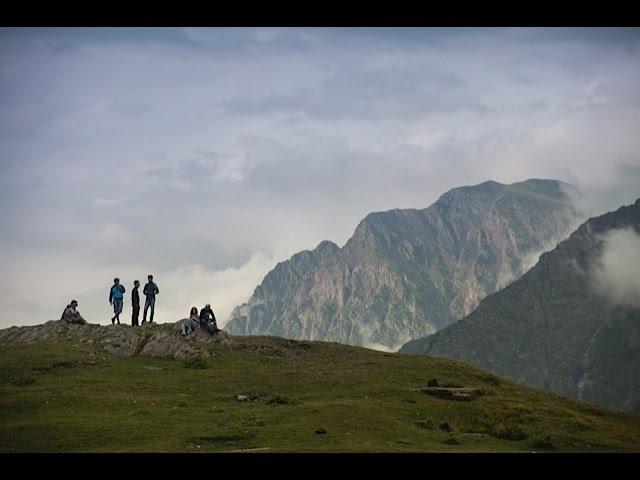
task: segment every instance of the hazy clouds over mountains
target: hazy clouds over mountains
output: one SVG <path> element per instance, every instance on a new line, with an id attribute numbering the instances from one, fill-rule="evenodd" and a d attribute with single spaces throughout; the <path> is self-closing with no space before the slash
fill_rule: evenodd
<path id="1" fill-rule="evenodd" d="M 220 318 L 227 318 L 233 306 L 248 298 L 256 284 L 278 262 L 329 237 L 342 246 L 366 213 L 394 208 L 424 208 L 450 188 L 493 180 L 509 183 L 527 178 L 556 178 L 577 185 L 584 194 L 583 205 L 600 213 L 640 197 L 640 96 L 636 85 L 640 72 L 640 36 L 636 30 L 429 29 L 1 29 L 0 34 L 0 237 L 0 303 L 3 308 L 0 325 L 35 323 L 58 316 L 68 298 L 78 296 L 83 314 L 92 321 L 108 320 L 107 288 L 116 274 L 127 283 L 153 272 L 160 286 L 158 320 L 173 321 L 195 303 L 212 302 Z"/>
<path id="2" fill-rule="evenodd" d="M 593 281 L 596 290 L 607 297 L 614 305 L 640 307 L 640 235 L 632 228 L 612 230 L 603 236 L 603 251 L 594 268 Z"/>

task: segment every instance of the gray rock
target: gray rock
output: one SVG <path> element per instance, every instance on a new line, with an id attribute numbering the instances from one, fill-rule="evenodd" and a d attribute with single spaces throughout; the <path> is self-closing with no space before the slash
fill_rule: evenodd
<path id="1" fill-rule="evenodd" d="M 72 339 L 92 343 L 107 352 L 118 356 L 129 357 L 140 354 L 148 356 L 181 359 L 196 355 L 207 357 L 215 356 L 208 346 L 214 343 L 226 345 L 233 345 L 233 339 L 226 331 L 221 331 L 212 336 L 208 332 L 196 330 L 190 337 L 183 337 L 175 330 L 175 325 L 169 328 L 157 324 L 147 325 L 143 328 L 132 327 L 125 325 L 115 326 L 111 325 L 105 326 L 93 324 L 84 325 L 70 324 L 62 320 L 57 320 L 34 326 L 16 327 L 0 330 L 0 342 L 31 343 L 47 340 Z"/>

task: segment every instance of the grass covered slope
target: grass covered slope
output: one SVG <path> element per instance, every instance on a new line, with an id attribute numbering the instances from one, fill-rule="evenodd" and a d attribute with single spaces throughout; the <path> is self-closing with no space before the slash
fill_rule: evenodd
<path id="1" fill-rule="evenodd" d="M 579 403 L 545 392 L 518 385 L 466 365 L 449 360 L 381 352 L 332 343 L 294 341 L 271 337 L 232 337 L 233 342 L 205 344 L 208 356 L 193 356 L 181 359 L 151 357 L 137 354 L 129 357 L 115 356 L 82 335 L 19 344 L 5 339 L 0 342 L 0 452 L 226 451 L 245 450 L 266 451 L 588 451 L 640 451 L 640 417 Z M 430 397 L 417 390 L 433 377 L 441 383 L 484 388 L 485 395 L 469 403 Z M 237 401 L 236 395 L 261 395 L 261 401 Z M 133 327 L 99 327 L 127 332 Z"/>

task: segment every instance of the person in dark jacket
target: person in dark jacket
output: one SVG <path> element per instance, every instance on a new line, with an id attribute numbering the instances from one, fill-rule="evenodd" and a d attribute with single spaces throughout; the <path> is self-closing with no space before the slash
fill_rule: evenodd
<path id="1" fill-rule="evenodd" d="M 132 326 L 139 326 L 140 299 L 138 291 L 140 284 L 139 280 L 134 280 L 134 287 L 132 291 L 131 297 L 132 311 Z"/>
<path id="2" fill-rule="evenodd" d="M 155 295 L 159 294 L 159 290 L 157 286 L 153 281 L 153 276 L 148 274 L 148 283 L 144 286 L 143 292 L 146 297 L 142 323 L 146 323 L 147 311 L 151 307 L 150 321 L 148 322 L 152 323 L 153 322 L 155 302 Z"/>
<path id="3" fill-rule="evenodd" d="M 200 312 L 200 326 L 206 329 L 210 334 L 214 335 L 220 331 L 217 327 L 217 322 L 214 314 L 211 308 L 210 304 L 206 304 L 204 308 Z"/>
<path id="4" fill-rule="evenodd" d="M 114 280 L 114 285 L 111 287 L 109 297 L 109 303 L 113 305 L 114 311 L 115 316 L 111 318 L 113 325 L 117 319 L 117 324 L 120 324 L 119 318 L 119 314 L 122 312 L 125 289 L 125 287 L 119 283 L 119 278 L 115 277 Z"/>

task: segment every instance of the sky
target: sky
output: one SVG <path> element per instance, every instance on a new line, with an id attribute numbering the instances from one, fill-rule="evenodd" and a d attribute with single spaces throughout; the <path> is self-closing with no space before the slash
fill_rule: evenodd
<path id="1" fill-rule="evenodd" d="M 190 308 L 210 303 L 223 326 L 234 306 L 247 300 L 265 275 L 279 262 L 326 239 L 343 245 L 366 213 L 395 208 L 425 208 L 450 188 L 492 180 L 509 183 L 531 178 L 553 178 L 572 183 L 582 191 L 582 209 L 595 216 L 640 198 L 640 29 L 382 28 L 139 28 L 3 28 L 0 37 L 0 328 L 58 319 L 65 305 L 74 297 L 87 321 L 108 324 L 112 315 L 107 295 L 116 275 L 127 288 L 122 321 L 130 322 L 129 295 L 134 278 L 144 283 L 151 272 L 159 287 L 155 320 L 171 323 L 187 316 Z"/>

